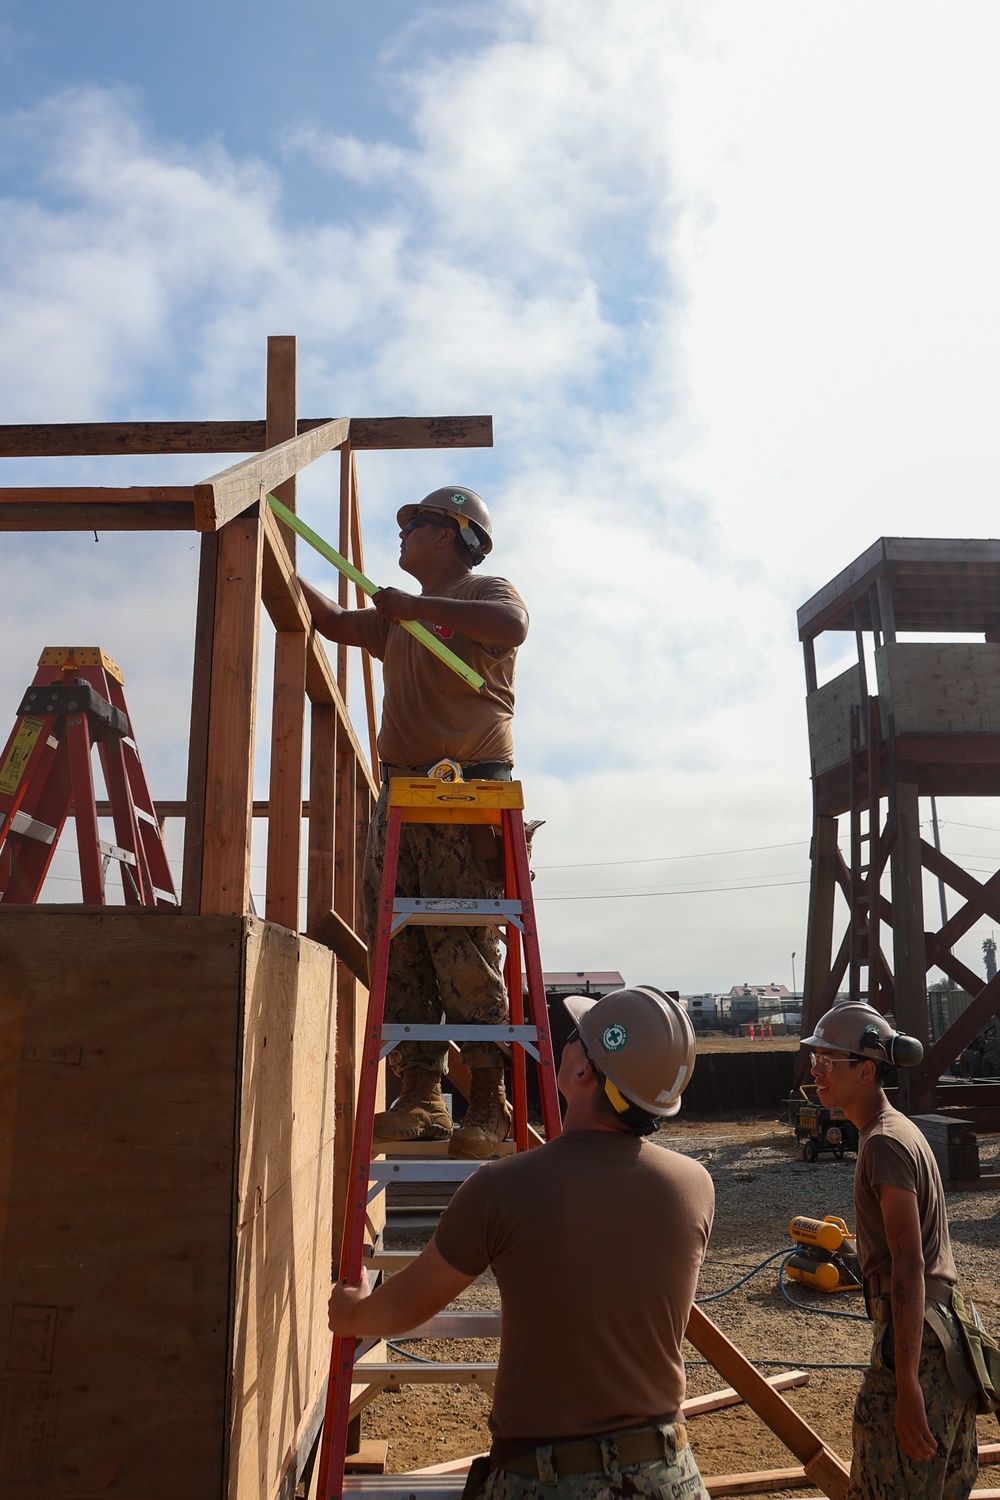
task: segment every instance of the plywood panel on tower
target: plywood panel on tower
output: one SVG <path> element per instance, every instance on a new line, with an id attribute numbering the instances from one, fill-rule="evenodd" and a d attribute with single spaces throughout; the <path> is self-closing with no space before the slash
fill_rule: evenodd
<path id="1" fill-rule="evenodd" d="M 891 711 L 897 734 L 1000 734 L 1000 644 L 983 642 L 967 643 L 885 643 L 875 654 L 883 722 Z"/>

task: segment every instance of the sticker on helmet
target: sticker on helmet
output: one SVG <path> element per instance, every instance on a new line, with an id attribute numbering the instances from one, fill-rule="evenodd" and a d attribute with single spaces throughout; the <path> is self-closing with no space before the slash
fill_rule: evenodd
<path id="1" fill-rule="evenodd" d="M 615 1052 L 621 1049 L 627 1043 L 627 1030 L 619 1023 L 615 1023 L 606 1028 L 602 1036 L 602 1045 L 607 1052 Z"/>
<path id="2" fill-rule="evenodd" d="M 450 496 L 452 503 L 461 506 L 467 503 L 467 496 L 459 492 L 455 492 Z"/>

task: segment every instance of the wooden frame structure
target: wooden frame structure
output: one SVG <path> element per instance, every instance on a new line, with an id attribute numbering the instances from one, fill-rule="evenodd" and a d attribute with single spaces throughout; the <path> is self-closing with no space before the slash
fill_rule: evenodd
<path id="1" fill-rule="evenodd" d="M 925 1044 L 923 1064 L 899 1075 L 900 1105 L 911 1113 L 957 1110 L 986 1130 L 1000 1127 L 1000 1084 L 947 1085 L 939 1077 L 1000 1007 L 1000 980 L 987 982 L 958 959 L 954 946 L 983 916 L 1000 921 L 1000 871 L 983 882 L 961 868 L 921 833 L 920 798 L 1000 796 L 1000 541 L 882 537 L 798 610 L 799 635 L 804 648 L 814 813 L 802 1034 L 808 1034 L 848 978 L 850 998 L 868 1001 Z M 936 965 L 968 991 L 973 1004 L 931 1045 L 926 972 Z M 857 663 L 819 687 L 814 640 L 828 630 L 854 633 Z M 953 890 L 961 904 L 935 931 L 926 931 L 922 879 L 925 870 Z M 902 633 L 982 635 L 982 642 L 899 641 Z M 834 951 L 835 901 L 839 888 L 847 904 L 849 921 Z M 850 816 L 849 860 L 838 849 L 839 817 Z M 868 683 L 866 635 L 870 639 L 877 681 Z M 892 963 L 883 949 L 883 928 L 892 932 Z M 798 1077 L 808 1072 L 803 1052 Z"/>
<path id="2" fill-rule="evenodd" d="M 337 647 L 332 664 L 314 630 L 295 572 L 295 539 L 263 501 L 270 490 L 294 511 L 296 474 L 323 455 L 338 453 L 339 549 L 363 569 L 356 459 L 357 450 L 490 446 L 490 417 L 298 419 L 294 338 L 268 339 L 265 420 L 0 426 L 0 457 L 245 453 L 251 455 L 200 483 L 184 486 L 0 488 L 0 530 L 192 530 L 201 534 L 186 798 L 156 804 L 157 816 L 185 818 L 181 904 L 177 910 L 0 905 L 0 1498 L 112 1493 L 264 1500 L 291 1497 L 321 1417 L 330 1352 L 325 1308 L 350 1159 L 358 1032 L 368 967 L 360 913 L 361 869 L 368 820 L 377 790 L 374 687 L 368 659 L 362 672 L 369 733 L 362 745 L 348 713 L 348 650 Z M 252 800 L 261 607 L 275 626 L 269 798 Z M 252 819 L 268 818 L 264 920 L 251 915 L 250 866 Z M 305 853 L 305 924 L 300 934 L 300 871 Z"/>

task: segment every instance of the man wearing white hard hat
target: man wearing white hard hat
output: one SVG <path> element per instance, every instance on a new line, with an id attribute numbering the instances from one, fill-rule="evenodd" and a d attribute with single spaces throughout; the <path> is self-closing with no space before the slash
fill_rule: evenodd
<path id="1" fill-rule="evenodd" d="M 882 1083 L 891 1066 L 914 1067 L 924 1055 L 920 1041 L 895 1031 L 888 1019 L 868 1004 L 844 1001 L 826 1013 L 803 1044 L 812 1047 L 811 1067 L 821 1105 L 841 1109 L 860 1131 L 854 1190 L 858 1255 L 864 1279 L 866 1308 L 875 1325 L 872 1357 L 854 1408 L 854 1446 L 848 1500 L 961 1500 L 970 1494 L 978 1469 L 976 1434 L 976 1386 L 965 1360 L 961 1328 L 956 1317 L 957 1271 L 951 1249 L 943 1187 L 938 1167 L 925 1137 L 912 1121 L 889 1105 Z"/>
<path id="2" fill-rule="evenodd" d="M 561 1056 L 557 1082 L 566 1102 L 563 1134 L 543 1147 L 483 1165 L 455 1194 L 432 1240 L 417 1260 L 370 1295 L 365 1280 L 357 1287 L 338 1282 L 330 1301 L 330 1327 L 340 1336 L 401 1334 L 440 1311 L 488 1267 L 496 1276 L 503 1311 L 501 1344 L 490 1424 L 493 1442 L 480 1500 L 607 1500 L 607 1496 L 682 1496 L 686 1500 L 708 1500 L 681 1419 L 685 1380 L 682 1344 L 714 1215 L 714 1187 L 702 1165 L 645 1139 L 677 1111 L 694 1066 L 695 1040 L 682 1006 L 651 986 L 619 990 L 598 1001 L 572 996 L 563 1001 L 575 1025 Z"/>

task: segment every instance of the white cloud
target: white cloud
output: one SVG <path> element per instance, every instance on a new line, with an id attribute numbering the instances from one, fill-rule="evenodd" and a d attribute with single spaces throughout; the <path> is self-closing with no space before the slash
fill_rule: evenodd
<path id="1" fill-rule="evenodd" d="M 998 23 L 984 7 L 948 20 L 920 7 L 689 5 L 583 0 L 570 27 L 557 0 L 510 0 L 489 12 L 458 12 L 467 29 L 445 55 L 397 52 L 390 81 L 408 123 L 406 146 L 350 138 L 305 121 L 281 145 L 317 168 L 311 219 L 295 220 L 282 199 L 281 166 L 235 161 L 215 145 L 191 153 L 150 137 L 130 96 L 94 90 L 62 96 L 3 126 L 7 146 L 39 161 L 37 191 L 8 197 L 0 224 L 0 386 L 9 420 L 260 413 L 264 335 L 300 334 L 300 407 L 309 414 L 493 411 L 498 441 L 494 453 L 361 457 L 369 573 L 392 579 L 395 507 L 419 489 L 471 474 L 488 495 L 497 520 L 496 568 L 522 586 L 533 615 L 519 673 L 518 750 L 549 863 L 799 843 L 797 848 L 690 865 L 692 889 L 757 869 L 773 890 L 545 905 L 546 961 L 553 967 L 606 967 L 688 988 L 783 977 L 788 953 L 804 951 L 804 889 L 781 883 L 806 865 L 808 766 L 794 608 L 880 533 L 995 532 L 991 416 L 996 403 L 996 107 L 990 68 Z M 334 485 L 328 464 L 302 480 L 302 508 L 323 530 Z M 146 610 L 150 581 L 120 579 L 121 620 Z M 626 865 L 614 880 L 664 884 Z"/>

